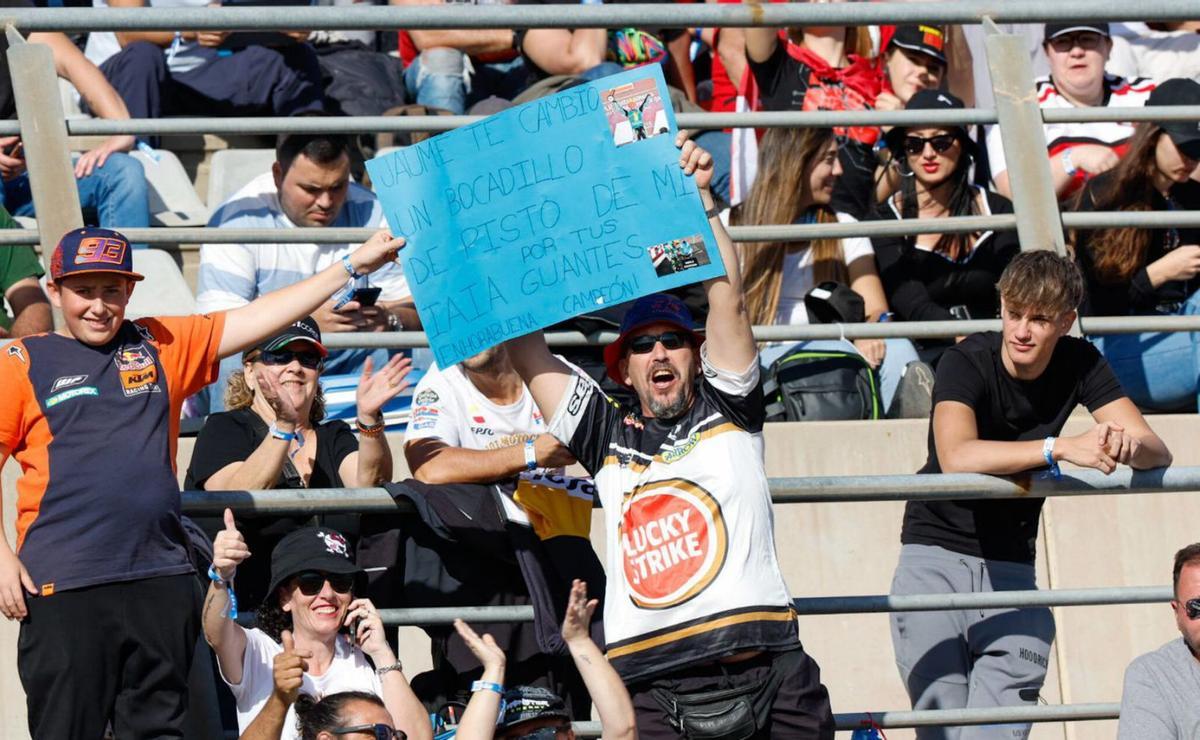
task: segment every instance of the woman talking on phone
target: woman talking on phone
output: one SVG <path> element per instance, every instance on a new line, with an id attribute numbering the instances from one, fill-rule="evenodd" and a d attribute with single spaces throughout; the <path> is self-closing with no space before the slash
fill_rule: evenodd
<path id="1" fill-rule="evenodd" d="M 396 728 L 413 740 L 431 740 L 432 727 L 422 705 L 409 686 L 400 662 L 385 638 L 383 624 L 371 601 L 354 596 L 365 584 L 364 574 L 351 560 L 348 543 L 340 533 L 329 528 L 303 527 L 285 536 L 270 555 L 271 573 L 267 598 L 257 612 L 257 628 L 245 629 L 237 623 L 236 576 L 238 567 L 252 556 L 230 510 L 224 511 L 224 528 L 215 537 L 213 564 L 208 574 L 211 581 L 202 612 L 204 635 L 217 657 L 221 675 L 236 699 L 239 731 L 244 733 L 259 714 L 286 713 L 280 740 L 292 740 L 298 736 L 294 707 L 281 707 L 282 698 L 274 691 L 273 659 L 284 651 L 299 657 L 303 672 L 299 693 L 317 697 L 344 691 L 366 692 L 380 697 Z"/>
<path id="2" fill-rule="evenodd" d="M 356 394 L 358 439 L 344 421 L 323 421 L 324 401 L 318 380 L 327 354 L 317 324 L 308 316 L 243 353 L 242 370 L 230 376 L 225 399 L 227 411 L 211 414 L 198 434 L 185 481 L 187 490 L 244 490 L 350 487 L 372 487 L 391 480 L 393 460 L 384 431 L 381 408 L 408 386 L 409 360 L 398 356 L 376 370 L 367 359 Z M 243 535 L 256 550 L 268 552 L 282 536 L 306 522 L 273 518 L 262 524 L 252 518 L 242 522 Z M 241 583 L 244 608 L 253 609 L 264 598 L 267 581 L 266 559 L 243 570 Z M 325 521 L 349 532 L 348 526 L 329 519 Z M 215 521 L 207 531 L 212 535 L 221 523 Z"/>

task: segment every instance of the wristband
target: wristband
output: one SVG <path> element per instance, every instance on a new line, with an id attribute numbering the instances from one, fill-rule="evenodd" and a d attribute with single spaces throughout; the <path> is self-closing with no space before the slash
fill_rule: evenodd
<path id="1" fill-rule="evenodd" d="M 534 439 L 527 439 L 524 444 L 524 458 L 526 470 L 532 471 L 536 470 L 538 466 L 537 464 Z"/>
<path id="2" fill-rule="evenodd" d="M 238 615 L 237 601 L 233 586 L 233 579 L 232 577 L 227 581 L 221 577 L 214 567 L 211 563 L 208 572 L 208 577 L 215 583 L 219 583 L 225 585 L 229 601 L 228 617 L 232 620 L 236 619 Z"/>
<path id="3" fill-rule="evenodd" d="M 497 683 L 477 680 L 471 683 L 470 690 L 472 693 L 480 691 L 492 691 L 502 696 L 504 693 L 504 687 Z"/>
<path id="4" fill-rule="evenodd" d="M 361 421 L 356 418 L 356 425 L 357 429 L 362 436 L 369 438 L 378 438 L 382 434 L 385 425 L 382 420 L 374 424 L 368 425 L 364 425 Z"/>
<path id="5" fill-rule="evenodd" d="M 394 313 L 388 312 L 387 317 L 389 331 L 399 331 L 403 329 L 403 325 L 398 316 L 397 317 Z"/>
<path id="6" fill-rule="evenodd" d="M 360 277 L 350 259 L 350 255 L 348 254 L 341 257 L 341 264 L 351 279 Z"/>
<path id="7" fill-rule="evenodd" d="M 1044 441 L 1042 450 L 1043 456 L 1049 469 L 1048 474 L 1055 479 L 1061 478 L 1061 471 L 1057 462 L 1054 460 L 1053 453 L 1056 438 L 1052 436 L 1047 436 Z"/>
<path id="8" fill-rule="evenodd" d="M 395 663 L 377 668 L 375 672 L 377 676 L 381 677 L 385 674 L 392 671 L 403 672 L 403 663 L 398 659 Z"/>
<path id="9" fill-rule="evenodd" d="M 1078 171 L 1078 168 L 1073 165 L 1070 148 L 1067 148 L 1060 157 L 1064 172 L 1069 177 L 1074 177 Z"/>
<path id="10" fill-rule="evenodd" d="M 273 423 L 269 428 L 269 433 L 272 438 L 290 442 L 297 438 L 297 434 L 294 432 L 286 432 L 277 428 Z"/>
<path id="11" fill-rule="evenodd" d="M 719 218 L 720 213 L 720 209 L 715 205 L 713 207 L 705 210 L 705 214 L 707 219 Z"/>

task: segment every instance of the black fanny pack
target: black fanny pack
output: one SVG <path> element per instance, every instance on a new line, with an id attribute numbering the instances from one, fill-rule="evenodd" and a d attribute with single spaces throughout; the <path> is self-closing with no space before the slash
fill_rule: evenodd
<path id="1" fill-rule="evenodd" d="M 649 692 L 667 714 L 671 726 L 686 740 L 749 740 L 767 725 L 773 703 L 788 669 L 781 662 L 790 664 L 785 654 L 775 654 L 769 673 L 736 687 L 682 693 L 658 685 Z"/>

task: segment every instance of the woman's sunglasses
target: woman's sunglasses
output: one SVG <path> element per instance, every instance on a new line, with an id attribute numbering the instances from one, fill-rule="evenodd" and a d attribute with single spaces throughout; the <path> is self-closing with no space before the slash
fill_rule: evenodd
<path id="1" fill-rule="evenodd" d="M 330 732 L 334 735 L 340 736 L 358 733 L 371 733 L 376 740 L 407 740 L 407 736 L 405 732 L 395 729 L 385 724 L 379 723 L 377 724 L 367 724 L 344 727 L 333 728 Z"/>
<path id="2" fill-rule="evenodd" d="M 918 155 L 924 152 L 926 144 L 930 145 L 936 153 L 940 154 L 949 150 L 957 142 L 957 137 L 953 134 L 940 134 L 929 138 L 912 135 L 907 135 L 904 140 L 904 151 L 910 156 Z"/>
<path id="3" fill-rule="evenodd" d="M 355 579 L 354 574 L 331 574 L 314 571 L 306 571 L 295 576 L 298 589 L 306 596 L 314 596 L 320 592 L 327 581 L 336 593 L 345 594 L 351 592 Z"/>
<path id="4" fill-rule="evenodd" d="M 651 352 L 657 343 L 661 342 L 666 350 L 676 350 L 688 344 L 688 339 L 681 332 L 669 331 L 658 335 L 640 335 L 630 340 L 628 344 L 629 351 L 634 354 L 643 354 Z"/>
<path id="5" fill-rule="evenodd" d="M 317 369 L 323 361 L 319 353 L 287 350 L 265 350 L 252 360 L 268 365 L 276 366 L 289 364 L 295 359 L 302 366 L 309 369 Z"/>

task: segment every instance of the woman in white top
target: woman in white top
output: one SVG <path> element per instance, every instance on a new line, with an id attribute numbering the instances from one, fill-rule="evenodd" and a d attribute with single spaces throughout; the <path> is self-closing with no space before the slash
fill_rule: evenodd
<path id="1" fill-rule="evenodd" d="M 805 294 L 825 280 L 846 284 L 862 297 L 867 321 L 887 320 L 888 307 L 869 238 L 821 239 L 809 242 L 747 242 L 740 243 L 747 309 L 753 325 L 810 324 L 804 301 Z M 835 184 L 842 171 L 838 158 L 838 142 L 831 129 L 769 129 L 760 143 L 758 174 L 747 199 L 730 211 L 729 222 L 734 225 L 853 222 L 852 216 L 835 213 L 829 206 Z M 907 365 L 918 359 L 911 342 L 903 339 L 869 340 L 814 340 L 796 344 L 782 343 L 765 347 L 760 357 L 764 366 L 795 348 L 856 350 L 879 372 L 881 399 L 886 410 L 890 406 Z"/>
<path id="2" fill-rule="evenodd" d="M 304 674 L 300 692 L 316 697 L 343 691 L 361 691 L 379 695 L 393 720 L 393 726 L 414 740 L 430 740 L 433 730 L 420 701 L 412 691 L 385 636 L 379 614 L 369 600 L 353 597 L 357 585 L 361 591 L 363 575 L 351 559 L 348 544 L 341 534 L 329 528 L 307 527 L 292 532 L 282 539 L 271 554 L 271 578 L 267 597 L 257 613 L 258 628 L 246 630 L 231 619 L 231 596 L 237 566 L 251 556 L 228 508 L 225 512 L 225 528 L 215 537 L 213 565 L 208 574 L 212 580 L 202 614 L 204 634 L 217 656 L 221 674 L 237 702 L 239 730 L 244 731 L 269 702 L 277 702 L 272 673 L 274 658 L 284 651 L 283 634 L 289 632 L 289 648 L 304 659 Z M 288 708 L 280 740 L 298 738 L 294 708 Z"/>

